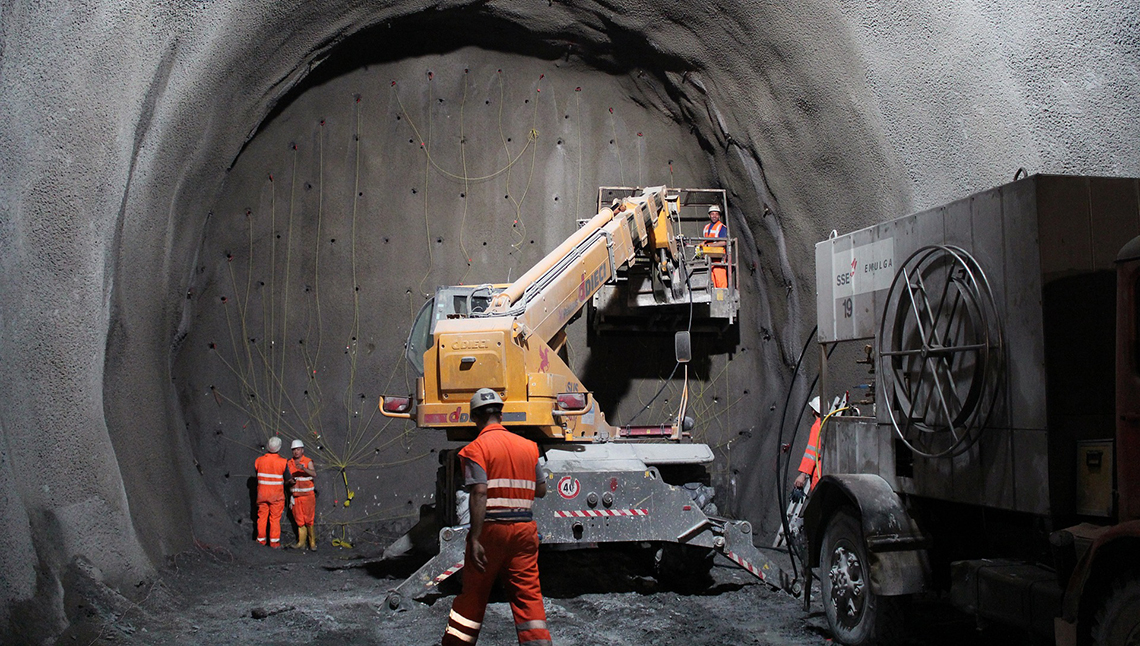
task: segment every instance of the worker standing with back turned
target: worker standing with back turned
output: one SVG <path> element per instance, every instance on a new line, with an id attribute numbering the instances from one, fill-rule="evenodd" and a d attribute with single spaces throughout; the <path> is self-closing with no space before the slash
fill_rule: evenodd
<path id="1" fill-rule="evenodd" d="M 454 601 L 442 642 L 443 646 L 475 645 L 479 635 L 491 587 L 496 579 L 501 579 L 513 613 L 519 644 L 523 646 L 551 646 L 552 640 L 547 627 L 537 563 L 539 540 L 531 508 L 535 497 L 545 497 L 546 483 L 538 462 L 539 454 L 537 444 L 506 429 L 502 424 L 502 398 L 494 391 L 483 387 L 470 400 L 470 415 L 479 436 L 459 452 L 470 497 L 471 524 L 466 545 L 462 591 Z"/>
<path id="2" fill-rule="evenodd" d="M 305 548 L 306 538 L 309 549 L 316 551 L 315 526 L 315 487 L 314 480 L 316 473 L 312 459 L 304 455 L 305 446 L 302 440 L 296 438 L 291 445 L 292 457 L 287 463 L 287 467 L 294 480 L 290 502 L 292 512 L 298 533 L 297 543 L 290 546 L 293 550 Z"/>
<path id="3" fill-rule="evenodd" d="M 727 239 L 728 235 L 727 228 L 721 220 L 721 211 L 719 205 L 713 204 L 708 210 L 709 223 L 705 225 L 702 234 L 704 238 L 712 238 Z M 725 260 L 726 246 L 724 242 L 705 242 L 703 252 L 715 260 L 719 256 L 721 263 Z M 714 266 L 711 271 L 712 282 L 714 288 L 728 288 L 727 268 Z"/>
<path id="4" fill-rule="evenodd" d="M 287 470 L 287 461 L 277 453 L 281 450 L 281 438 L 273 435 L 266 444 L 267 452 L 254 462 L 258 485 L 257 490 L 258 511 L 257 522 L 258 542 L 265 546 L 267 530 L 266 524 L 268 520 L 268 535 L 269 545 L 275 549 L 280 548 L 280 521 L 285 502 L 284 487 L 287 481 L 291 483 L 292 479 Z"/>

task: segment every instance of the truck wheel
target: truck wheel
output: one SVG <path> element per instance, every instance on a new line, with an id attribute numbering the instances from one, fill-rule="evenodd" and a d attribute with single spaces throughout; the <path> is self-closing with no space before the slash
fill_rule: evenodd
<path id="1" fill-rule="evenodd" d="M 1140 646 L 1140 581 L 1135 579 L 1117 583 L 1094 619 L 1092 629 L 1093 640 L 1096 646 Z"/>
<path id="2" fill-rule="evenodd" d="M 901 640 L 903 629 L 901 609 L 898 598 L 878 596 L 870 587 L 869 563 L 860 520 L 856 511 L 849 507 L 842 507 L 832 516 L 825 531 L 820 557 L 821 599 L 828 624 L 836 640 L 848 646 L 896 643 Z"/>

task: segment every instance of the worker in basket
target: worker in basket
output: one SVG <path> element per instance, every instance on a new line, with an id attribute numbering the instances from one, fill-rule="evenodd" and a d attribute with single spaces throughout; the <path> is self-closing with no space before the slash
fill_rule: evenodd
<path id="1" fill-rule="evenodd" d="M 714 288 L 727 288 L 728 284 L 726 264 L 726 242 L 716 241 L 706 241 L 701 248 L 702 253 L 710 258 L 713 264 L 711 272 L 712 284 Z M 722 215 L 720 207 L 716 204 L 709 206 L 708 215 L 710 222 L 705 225 L 702 234 L 704 238 L 727 239 L 728 235 L 727 228 L 721 220 Z"/>

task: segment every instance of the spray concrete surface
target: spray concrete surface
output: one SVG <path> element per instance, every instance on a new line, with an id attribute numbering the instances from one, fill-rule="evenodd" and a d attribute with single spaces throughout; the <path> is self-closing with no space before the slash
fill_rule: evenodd
<path id="1" fill-rule="evenodd" d="M 7 3 L 0 11 L 0 456 L 5 549 L 0 551 L 0 631 L 15 643 L 51 641 L 91 621 L 117 635 L 116 611 L 136 607 L 179 561 L 267 563 L 252 550 L 249 477 L 262 444 L 273 433 L 305 441 L 318 466 L 318 532 L 327 555 L 331 539 L 374 547 L 410 525 L 431 496 L 442 435 L 379 417 L 378 395 L 408 393 L 413 383 L 402 350 L 409 323 L 435 285 L 508 281 L 552 248 L 598 207 L 598 185 L 725 187 L 730 231 L 740 242 L 742 309 L 738 333 L 695 340 L 694 435 L 715 448 L 713 478 L 722 512 L 751 520 L 765 542 L 776 529 L 778 449 L 804 424 L 793 408 L 780 434 L 785 399 L 806 400 L 808 381 L 791 375 L 814 323 L 814 243 L 828 236 L 929 207 L 1011 180 L 1015 171 L 1140 175 L 1140 27 L 1136 3 L 1085 2 L 1024 6 L 902 2 L 865 6 L 836 2 L 695 5 L 683 2 L 333 2 Z M 672 370 L 670 342 L 653 336 L 589 338 L 582 321 L 570 332 L 570 360 L 616 422 L 628 422 L 652 397 Z M 662 421 L 674 409 L 680 383 L 671 382 L 638 421 Z"/>

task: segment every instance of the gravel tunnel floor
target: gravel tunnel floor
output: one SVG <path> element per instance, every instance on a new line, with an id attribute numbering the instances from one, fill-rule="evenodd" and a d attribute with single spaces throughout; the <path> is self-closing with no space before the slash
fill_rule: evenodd
<path id="1" fill-rule="evenodd" d="M 156 580 L 139 584 L 137 600 L 130 601 L 104 588 L 89 588 L 78 603 L 78 619 L 58 643 L 101 644 L 356 644 L 413 645 L 439 643 L 459 581 L 446 583 L 440 596 L 392 612 L 385 603 L 386 593 L 414 570 L 418 562 L 381 562 L 379 549 L 370 546 L 351 550 L 324 546 L 317 552 L 284 550 L 276 552 L 253 545 L 229 549 L 207 546 L 179 556 Z M 548 618 L 555 644 L 581 644 L 705 646 L 733 644 L 808 645 L 832 643 L 818 600 L 806 614 L 800 601 L 773 590 L 719 556 L 712 570 L 712 585 L 698 593 L 684 594 L 665 589 L 655 581 L 647 564 L 624 551 L 601 549 L 570 552 L 545 552 L 539 560 Z M 979 631 L 972 620 L 938 604 L 914 603 L 909 617 L 915 646 L 1030 643 L 1025 637 L 992 627 Z M 514 644 L 515 639 L 509 607 L 499 592 L 489 605 L 480 644 Z"/>

